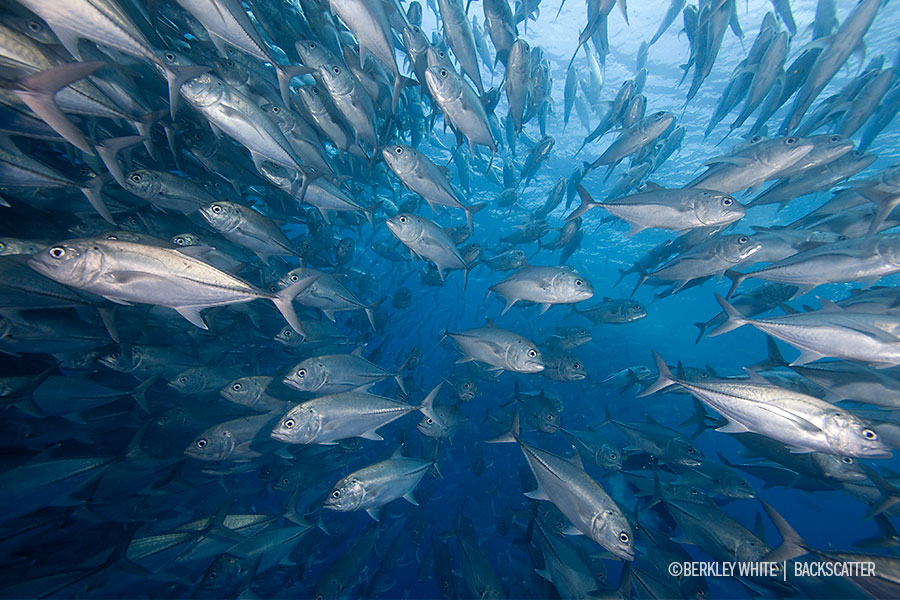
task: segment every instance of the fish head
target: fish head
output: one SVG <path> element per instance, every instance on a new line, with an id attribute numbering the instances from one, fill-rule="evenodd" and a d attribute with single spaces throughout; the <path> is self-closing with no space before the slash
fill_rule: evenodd
<path id="1" fill-rule="evenodd" d="M 227 459 L 233 451 L 236 445 L 235 440 L 231 432 L 225 427 L 216 427 L 205 431 L 195 438 L 188 446 L 185 451 L 188 456 L 206 461 L 219 461 Z"/>
<path id="2" fill-rule="evenodd" d="M 456 397 L 462 402 L 469 402 L 474 398 L 477 392 L 477 383 L 472 377 L 464 377 L 458 381 L 455 386 Z"/>
<path id="3" fill-rule="evenodd" d="M 130 353 L 119 350 L 115 350 L 99 357 L 97 360 L 102 364 L 113 370 L 122 372 L 127 371 L 134 367 L 135 363 L 134 356 Z"/>
<path id="4" fill-rule="evenodd" d="M 452 101 L 460 96 L 462 92 L 462 82 L 458 75 L 446 66 L 439 66 L 429 66 L 425 73 L 426 82 L 429 90 L 439 103 Z"/>
<path id="5" fill-rule="evenodd" d="M 542 371 L 544 368 L 541 352 L 533 343 L 525 341 L 516 341 L 510 345 L 507 351 L 507 358 L 510 370 L 525 373 L 534 373 Z"/>
<path id="6" fill-rule="evenodd" d="M 285 379 L 284 383 L 288 386 L 296 390 L 313 392 L 321 388 L 326 382 L 328 378 L 328 370 L 327 365 L 323 362 L 316 359 L 307 359 L 299 364 Z"/>
<path id="7" fill-rule="evenodd" d="M 589 299 L 593 296 L 594 291 L 591 282 L 584 277 L 576 273 L 564 270 L 553 277 L 552 283 L 554 296 L 564 303 L 571 303 L 578 302 Z"/>
<path id="8" fill-rule="evenodd" d="M 230 231 L 238 227 L 243 220 L 239 207 L 233 203 L 225 201 L 218 201 L 210 204 L 199 209 L 201 215 L 211 226 L 219 231 Z"/>
<path id="9" fill-rule="evenodd" d="M 564 357 L 560 363 L 558 369 L 563 378 L 567 381 L 579 381 L 586 378 L 586 372 L 583 364 L 577 357 L 569 355 Z"/>
<path id="10" fill-rule="evenodd" d="M 267 103 L 260 106 L 261 108 L 273 123 L 275 123 L 282 132 L 282 133 L 286 133 L 292 130 L 294 125 L 294 119 L 288 110 L 274 104 Z"/>
<path id="11" fill-rule="evenodd" d="M 719 481 L 722 493 L 728 497 L 742 499 L 751 499 L 756 497 L 756 492 L 750 483 L 735 471 L 728 471 Z"/>
<path id="12" fill-rule="evenodd" d="M 874 427 L 850 413 L 839 411 L 832 411 L 825 415 L 822 426 L 828 445 L 836 455 L 875 458 L 891 457 L 891 452 L 884 443 Z"/>
<path id="13" fill-rule="evenodd" d="M 848 456 L 840 456 L 818 452 L 809 454 L 817 464 L 825 476 L 831 479 L 843 482 L 853 482 L 864 481 L 868 479 L 868 475 L 862 469 L 859 463 L 855 458 Z"/>
<path id="14" fill-rule="evenodd" d="M 227 91 L 226 84 L 219 78 L 209 74 L 205 73 L 186 82 L 180 87 L 180 94 L 184 97 L 187 102 L 196 108 L 206 108 L 214 105 L 222 101 L 226 95 Z"/>
<path id="15" fill-rule="evenodd" d="M 242 571 L 240 559 L 228 554 L 222 554 L 208 567 L 203 576 L 199 585 L 202 590 L 210 591 L 214 590 L 229 589 L 238 583 L 240 579 Z"/>
<path id="16" fill-rule="evenodd" d="M 273 439 L 287 443 L 300 444 L 307 444 L 318 434 L 322 426 L 322 416 L 313 406 L 301 404 L 289 410 L 273 429 L 270 435 Z"/>
<path id="17" fill-rule="evenodd" d="M 391 233 L 401 241 L 406 244 L 413 242 L 421 238 L 424 234 L 424 227 L 420 218 L 410 213 L 401 213 L 388 219 L 386 223 Z"/>
<path id="18" fill-rule="evenodd" d="M 708 226 L 728 224 L 738 220 L 744 216 L 746 212 L 745 207 L 732 197 L 710 190 L 702 190 L 698 194 L 694 204 L 694 213 L 700 222 Z"/>
<path id="19" fill-rule="evenodd" d="M 518 37 L 513 44 L 509 52 L 508 63 L 510 69 L 517 71 L 524 71 L 528 69 L 531 63 L 531 45 L 524 39 Z"/>
<path id="20" fill-rule="evenodd" d="M 199 236 L 193 233 L 183 233 L 172 237 L 171 242 L 176 245 L 182 247 L 198 246 L 205 245 Z"/>
<path id="21" fill-rule="evenodd" d="M 393 145 L 382 148 L 382 155 L 385 161 L 394 173 L 400 175 L 412 172 L 418 162 L 415 150 L 405 145 Z"/>
<path id="22" fill-rule="evenodd" d="M 639 123 L 638 127 L 644 130 L 646 137 L 655 138 L 661 135 L 671 127 L 675 121 L 675 115 L 668 111 L 657 111 L 649 116 Z"/>
<path id="23" fill-rule="evenodd" d="M 299 267 L 289 271 L 276 282 L 279 289 L 284 289 L 306 277 L 315 276 L 321 276 L 325 274 L 320 271 L 303 267 Z M 317 281 L 314 281 L 311 285 L 303 290 L 298 297 L 311 294 L 317 289 Z"/>
<path id="24" fill-rule="evenodd" d="M 446 50 L 433 46 L 429 46 L 426 50 L 427 68 L 438 67 L 442 67 L 451 73 L 455 73 L 453 64 Z"/>
<path id="25" fill-rule="evenodd" d="M 295 332 L 292 327 L 288 325 L 282 328 L 280 332 L 273 338 L 288 347 L 295 347 L 300 345 L 304 341 L 303 337 Z"/>
<path id="26" fill-rule="evenodd" d="M 598 448 L 594 454 L 594 458 L 595 464 L 600 467 L 609 470 L 613 470 L 617 471 L 622 469 L 623 463 L 623 459 L 622 452 L 614 446 L 604 443 Z"/>
<path id="27" fill-rule="evenodd" d="M 59 243 L 31 256 L 27 262 L 29 267 L 41 274 L 60 283 L 78 288 L 86 286 L 95 281 L 103 273 L 106 260 L 104 248 L 100 241 L 87 239 L 89 240 L 71 240 Z"/>
<path id="28" fill-rule="evenodd" d="M 763 246 L 762 242 L 744 234 L 736 234 L 726 238 L 722 247 L 722 257 L 729 262 L 736 264 L 746 260 L 761 250 Z"/>
<path id="29" fill-rule="evenodd" d="M 634 559 L 634 536 L 630 524 L 623 514 L 617 510 L 605 509 L 594 515 L 590 525 L 590 538 L 623 560 L 630 561 Z"/>
<path id="30" fill-rule="evenodd" d="M 295 47 L 301 59 L 302 64 L 307 65 L 315 65 L 331 58 L 329 51 L 321 47 L 319 43 L 313 40 L 304 39 L 296 42 Z"/>
<path id="31" fill-rule="evenodd" d="M 327 64 L 319 66 L 317 74 L 319 80 L 333 97 L 338 96 L 344 96 L 350 94 L 354 88 L 356 83 L 352 74 L 348 69 L 336 64 Z"/>
<path id="32" fill-rule="evenodd" d="M 681 437 L 673 437 L 667 443 L 664 450 L 666 461 L 687 466 L 699 466 L 703 458 L 702 452 L 698 449 L 685 438 Z"/>
<path id="33" fill-rule="evenodd" d="M 757 145 L 756 158 L 766 166 L 781 169 L 785 169 L 791 166 L 811 152 L 814 146 L 812 142 L 795 136 L 789 136 L 763 142 Z"/>
<path id="34" fill-rule="evenodd" d="M 361 505 L 365 497 L 365 486 L 360 480 L 351 475 L 340 480 L 335 486 L 324 502 L 324 508 L 341 512 L 345 512 L 357 510 Z"/>
<path id="35" fill-rule="evenodd" d="M 876 242 L 876 250 L 880 257 L 888 264 L 898 267 L 900 267 L 900 235 L 887 234 L 879 237 L 881 238 Z"/>
<path id="36" fill-rule="evenodd" d="M 831 162 L 853 150 L 855 145 L 852 140 L 841 135 L 835 134 L 823 134 L 806 138 L 814 147 L 806 158 L 806 161 L 814 160 L 819 165 L 827 164 Z"/>
<path id="37" fill-rule="evenodd" d="M 206 379 L 203 372 L 198 369 L 188 369 L 178 374 L 168 382 L 168 386 L 183 394 L 189 394 L 196 393 L 202 389 Z"/>
<path id="38" fill-rule="evenodd" d="M 620 315 L 629 321 L 635 321 L 643 318 L 647 316 L 647 310 L 640 302 L 629 299 L 624 299 L 620 307 Z"/>
<path id="39" fill-rule="evenodd" d="M 758 562 L 770 549 L 758 539 L 754 536 L 747 539 L 740 540 L 734 549 L 734 554 L 737 561 L 742 562 Z"/>
<path id="40" fill-rule="evenodd" d="M 410 54 L 417 56 L 427 52 L 431 45 L 427 38 L 419 27 L 415 25 L 404 26 L 403 33 L 404 44 Z"/>
<path id="41" fill-rule="evenodd" d="M 441 438 L 447 436 L 448 425 L 437 413 L 437 411 L 432 411 L 433 414 L 424 416 L 417 425 L 418 432 L 427 437 L 436 438 Z"/>
<path id="42" fill-rule="evenodd" d="M 260 398 L 264 391 L 268 380 L 253 376 L 247 376 L 236 379 L 224 387 L 220 391 L 220 396 L 225 399 L 240 405 L 248 406 L 252 405 Z"/>

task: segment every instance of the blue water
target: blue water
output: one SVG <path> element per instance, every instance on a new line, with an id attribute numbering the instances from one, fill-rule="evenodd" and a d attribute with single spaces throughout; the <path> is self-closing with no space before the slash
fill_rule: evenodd
<path id="1" fill-rule="evenodd" d="M 362 311 L 337 312 L 336 328 L 348 343 L 291 353 L 273 338 L 285 324 L 274 311 L 261 312 L 259 323 L 220 311 L 207 332 L 167 314 L 149 322 L 142 308 L 118 307 L 115 312 L 124 343 L 168 345 L 203 364 L 231 366 L 243 374 L 282 377 L 303 358 L 364 348 L 363 355 L 388 370 L 396 370 L 415 349 L 422 358 L 407 378 L 408 402 L 418 404 L 435 385 L 447 380 L 436 404 L 454 404 L 453 385 L 469 369 L 444 333 L 484 326 L 487 321 L 541 343 L 561 327 L 589 328 L 593 340 L 571 351 L 585 365 L 586 380 L 563 382 L 511 372 L 480 379 L 474 400 L 459 405 L 466 420 L 460 431 L 437 446 L 417 431 L 418 412 L 379 429 L 384 441 L 360 440 L 316 448 L 272 444 L 263 430 L 257 456 L 209 463 L 184 455 L 184 448 L 209 427 L 251 413 L 221 400 L 215 390 L 196 395 L 180 394 L 165 385 L 172 375 L 151 383 L 140 403 L 127 393 L 73 414 L 48 415 L 17 396 L 4 406 L 0 481 L 14 489 L 2 504 L 19 515 L 0 525 L 0 597 L 178 597 L 311 598 L 324 573 L 373 527 L 379 530 L 374 550 L 350 573 L 340 597 L 442 598 L 432 556 L 432 541 L 446 542 L 454 556 L 455 597 L 470 598 L 457 539 L 468 519 L 508 598 L 555 598 L 559 592 L 535 572 L 543 567 L 531 525 L 538 503 L 523 495 L 536 486 L 521 451 L 513 444 L 485 444 L 508 429 L 515 407 L 514 383 L 527 395 L 543 391 L 562 400 L 561 426 L 574 430 L 601 430 L 621 452 L 627 441 L 605 418 L 642 422 L 648 417 L 675 429 L 695 410 L 689 394 L 642 396 L 601 382 L 610 374 L 639 365 L 653 367 L 652 350 L 672 364 L 713 369 L 719 376 L 736 376 L 766 357 L 765 335 L 750 326 L 696 343 L 696 324 L 720 312 L 713 293 L 726 294 L 730 281 L 717 279 L 657 301 L 648 285 L 633 294 L 649 311 L 645 318 L 623 325 L 594 325 L 565 306 L 517 306 L 502 315 L 504 301 L 488 290 L 508 274 L 474 266 L 464 286 L 462 272 L 451 271 L 442 286 L 424 284 L 424 261 L 390 262 L 369 248 L 381 241 L 408 255 L 384 223 L 392 208 L 414 199 L 380 160 L 371 178 L 360 163 L 349 185 L 362 205 L 386 199 L 372 226 L 335 221 L 330 237 L 355 239 L 356 249 L 348 265 L 323 270 L 337 273 L 366 303 L 379 301 L 373 333 Z M 570 0 L 556 17 L 558 5 L 543 0 L 537 20 L 519 24 L 519 35 L 544 51 L 553 77 L 547 133 L 556 139 L 553 150 L 511 209 L 497 206 L 502 187 L 484 175 L 488 153 L 472 162 L 466 205 L 484 202 L 471 239 L 489 255 L 542 205 L 556 181 L 602 153 L 616 131 L 576 153 L 587 132 L 575 112 L 563 128 L 563 96 L 567 65 L 586 21 L 585 6 Z M 703 171 L 705 161 L 729 151 L 755 121 L 755 115 L 719 146 L 734 110 L 705 141 L 702 134 L 735 65 L 746 56 L 771 2 L 736 2 L 744 39 L 727 30 L 713 68 L 695 99 L 684 105 L 691 77 L 677 85 L 690 51 L 680 15 L 648 53 L 647 112 L 672 111 L 687 131 L 682 146 L 648 179 L 667 188 L 682 187 Z M 258 554 L 233 558 L 239 568 L 225 584 L 209 580 L 223 556 L 233 556 L 237 534 L 214 530 L 204 533 L 222 545 L 200 558 L 185 553 L 196 539 L 165 552 L 170 559 L 133 560 L 134 540 L 175 531 L 188 522 L 221 514 L 272 515 L 272 533 L 293 525 L 284 516 L 296 499 L 308 532 Z M 837 490 L 810 492 L 774 486 L 747 475 L 758 496 L 773 506 L 812 548 L 887 553 L 889 549 L 856 549 L 853 544 L 880 532 L 865 503 Z M 615 286 L 620 271 L 675 233 L 651 229 L 627 238 L 628 226 L 597 209 L 583 216 L 584 239 L 567 263 L 592 283 L 595 297 L 579 305 L 582 309 L 605 297 L 627 298 L 637 275 Z M 407 457 L 435 458 L 439 472 L 426 475 L 415 491 L 418 507 L 398 498 L 382 508 L 377 522 L 364 512 L 321 511 L 322 502 L 337 481 L 349 473 L 387 458 L 400 446 Z M 37 198 L 0 182 L 11 208 L 0 209 L 0 235 L 52 244 L 76 236 L 67 229 L 81 217 L 95 219 L 88 208 L 71 213 L 66 195 L 55 188 L 39 189 Z M 664 0 L 631 1 L 627 22 L 617 6 L 610 14 L 601 99 L 605 111 L 625 80 L 633 78 L 639 45 L 653 35 L 669 3 Z M 120 347 L 105 336 L 95 355 L 16 349 L 11 335 L 0 359 L 0 376 L 35 376 L 48 367 L 59 377 L 88 377 L 95 383 L 129 392 L 144 379 L 114 372 L 96 359 Z M 883 6 L 865 38 L 865 58 L 854 54 L 813 104 L 838 91 L 878 54 L 894 66 L 900 8 L 892 1 Z M 114 462 L 78 485 L 37 485 L 13 469 L 53 459 L 105 457 Z M 606 489 L 629 520 L 636 514 L 677 537 L 680 531 L 659 507 L 648 509 L 617 473 L 603 471 L 585 458 L 585 471 Z M 830 199 L 830 191 L 801 197 L 779 212 L 774 205 L 754 208 L 728 233 L 753 233 L 752 226 L 786 225 Z M 307 219 L 274 201 L 275 194 L 259 186 L 242 190 L 242 201 L 276 220 L 291 239 L 308 235 Z M 769 547 L 779 545 L 779 535 L 757 500 L 717 498 L 720 509 L 752 531 L 760 514 Z M 418 147 L 460 185 L 463 178 L 451 161 L 455 139 L 438 118 L 433 130 Z M 870 146 L 878 159 L 854 179 L 870 178 L 897 162 L 900 126 L 895 120 Z M 694 442 L 708 460 L 746 461 L 742 446 L 726 434 L 707 429 Z M 583 557 L 602 555 L 606 575 L 597 588 L 614 593 L 625 564 L 607 555 L 602 547 L 581 536 L 576 545 Z M 526 124 L 514 157 L 504 141 L 493 165 L 498 177 L 505 161 L 520 169 L 533 141 L 541 138 L 537 118 Z M 808 41 L 816 0 L 791 1 L 798 32 L 792 41 L 789 62 Z M 84 159 L 63 144 L 30 140 L 21 144 L 31 153 L 71 167 Z M 241 277 L 267 283 L 298 264 L 295 257 L 265 266 L 251 255 Z M 865 283 L 827 284 L 789 302 L 790 306 L 817 305 L 816 296 L 837 301 Z M 757 595 L 734 578 L 709 578 L 709 598 L 743 598 Z M 562 433 L 525 432 L 527 443 L 565 456 L 573 449 Z M 629 167 L 626 159 L 605 183 L 603 166 L 581 182 L 599 201 Z M 309 465 L 299 496 L 275 488 L 287 468 Z M 462 211 L 432 211 L 422 202 L 417 212 L 445 227 L 465 224 Z M 533 265 L 557 265 L 560 257 L 532 243 L 522 246 Z M 150 220 L 118 228 L 157 234 L 146 223 L 166 217 L 142 205 L 133 212 Z M 58 314 L 104 332 L 101 319 L 85 311 Z M 491 71 L 481 63 L 485 89 L 502 85 L 503 64 Z M 897 459 L 861 461 L 889 476 L 900 470 Z M 397 309 L 390 301 L 401 285 L 412 292 L 412 305 Z M 195 213 L 174 224 L 212 234 Z M 564 226 L 565 201 L 546 218 L 554 229 Z M 400 394 L 390 377 L 372 390 L 390 398 Z M 770 119 L 767 132 L 774 136 L 793 100 Z M 440 28 L 426 5 L 422 29 L 429 36 Z M 695 561 L 712 561 L 701 547 L 682 545 Z M 167 158 L 153 167 L 188 177 Z M 837 1 L 841 23 L 856 3 Z M 302 320 L 325 319 L 318 310 L 302 309 Z M 502 94 L 495 115 L 506 118 L 508 103 Z M 587 62 L 580 51 L 574 63 L 586 78 Z M 667 469 L 638 457 L 638 469 Z M 475 1 L 468 12 L 483 21 L 481 2 Z M 789 362 L 798 352 L 783 343 L 779 345 Z M 247 155 L 235 153 L 234 160 L 254 169 Z M 155 164 L 139 149 L 136 164 Z M 54 330 L 60 344 L 75 334 Z M 637 565 L 648 559 L 639 540 Z M 897 286 L 895 275 L 881 280 L 878 285 Z M 395 136 L 380 144 L 409 141 Z M 115 228 L 102 222 L 98 234 Z M 4 325 L 22 317 L 14 311 Z"/>

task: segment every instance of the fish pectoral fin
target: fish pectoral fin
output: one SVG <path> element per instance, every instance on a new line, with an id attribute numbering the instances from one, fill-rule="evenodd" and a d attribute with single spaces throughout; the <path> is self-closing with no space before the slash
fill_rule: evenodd
<path id="1" fill-rule="evenodd" d="M 574 526 L 574 525 L 570 525 L 562 531 L 563 535 L 572 536 L 584 535 L 585 534 Z"/>
<path id="2" fill-rule="evenodd" d="M 379 515 L 378 508 L 370 508 L 366 510 L 366 512 L 370 517 L 376 521 L 380 521 Z"/>
<path id="3" fill-rule="evenodd" d="M 186 307 L 173 307 L 177 312 L 187 320 L 197 327 L 208 331 L 208 327 L 199 311 L 206 307 L 188 306 Z"/>
<path id="4" fill-rule="evenodd" d="M 735 421 L 729 421 L 727 425 L 716 429 L 716 431 L 726 433 L 745 433 L 750 431 L 747 427 Z"/>
<path id="5" fill-rule="evenodd" d="M 815 450 L 808 448 L 796 446 L 787 446 L 791 454 L 803 454 L 815 452 Z"/>
<path id="6" fill-rule="evenodd" d="M 384 438 L 377 433 L 373 429 L 358 436 L 364 439 L 375 441 L 383 441 Z"/>
<path id="7" fill-rule="evenodd" d="M 419 506 L 419 504 L 414 497 L 412 493 L 412 491 L 410 491 L 403 495 L 402 498 L 406 500 L 410 503 L 415 506 Z"/>

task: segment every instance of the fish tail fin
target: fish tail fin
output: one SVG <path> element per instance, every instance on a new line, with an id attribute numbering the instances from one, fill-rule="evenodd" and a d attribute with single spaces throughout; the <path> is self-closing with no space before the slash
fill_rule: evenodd
<path id="1" fill-rule="evenodd" d="M 288 323 L 295 332 L 305 337 L 306 335 L 293 306 L 293 301 L 295 297 L 310 286 L 318 277 L 318 275 L 311 275 L 300 280 L 283 289 L 270 298 Z"/>
<path id="2" fill-rule="evenodd" d="M 640 397 L 647 396 L 658 392 L 672 385 L 677 383 L 665 362 L 659 354 L 654 351 L 653 356 L 658 372 L 658 377 L 656 381 L 650 385 L 643 391 L 636 396 Z"/>
<path id="3" fill-rule="evenodd" d="M 487 202 L 481 202 L 464 208 L 466 215 L 467 223 L 470 233 L 474 232 L 474 227 L 473 220 L 474 214 L 483 209 L 487 206 Z"/>
<path id="4" fill-rule="evenodd" d="M 392 90 L 392 113 L 396 113 L 402 91 L 406 87 L 420 84 L 417 80 L 405 77 L 397 73 L 395 79 Z"/>
<path id="5" fill-rule="evenodd" d="M 860 465 L 869 477 L 880 493 L 879 499 L 871 505 L 863 518 L 870 518 L 881 514 L 892 507 L 900 501 L 900 491 L 874 469 L 865 465 Z"/>
<path id="6" fill-rule="evenodd" d="M 636 263 L 635 266 L 640 276 L 633 289 L 632 290 L 630 295 L 633 296 L 636 291 L 646 282 L 650 275 L 642 266 Z"/>
<path id="7" fill-rule="evenodd" d="M 740 327 L 747 323 L 746 318 L 738 311 L 724 298 L 718 294 L 715 294 L 716 299 L 725 312 L 728 318 L 726 322 L 719 326 L 709 333 L 710 336 L 716 336 L 731 331 Z"/>
<path id="8" fill-rule="evenodd" d="M 772 562 L 780 562 L 792 559 L 808 553 L 810 549 L 809 545 L 773 507 L 763 500 L 759 499 L 765 511 L 775 526 L 782 538 L 782 543 L 765 556 L 764 560 Z"/>
<path id="9" fill-rule="evenodd" d="M 724 275 L 729 278 L 733 282 L 726 296 L 727 300 L 731 298 L 736 290 L 743 281 L 748 275 L 729 269 L 725 271 Z"/>
<path id="10" fill-rule="evenodd" d="M 678 425 L 679 429 L 688 425 L 695 425 L 696 427 L 695 431 L 691 434 L 691 439 L 695 439 L 705 430 L 709 428 L 709 417 L 702 403 L 695 398 L 693 398 L 694 408 L 692 415 Z"/>
<path id="11" fill-rule="evenodd" d="M 694 343 L 695 347 L 697 345 L 703 336 L 707 328 L 707 324 L 703 322 L 697 322 L 693 325 L 699 329 L 699 331 Z"/>
<path id="12" fill-rule="evenodd" d="M 373 332 L 377 332 L 377 327 L 376 327 L 373 309 L 375 305 L 371 305 L 364 308 L 364 310 L 372 328 Z"/>
<path id="13" fill-rule="evenodd" d="M 308 67 L 291 65 L 274 65 L 276 72 L 281 99 L 285 108 L 291 109 L 290 96 L 290 82 L 294 77 L 307 74 L 311 74 L 314 70 Z"/>
<path id="14" fill-rule="evenodd" d="M 520 430 L 519 417 L 518 409 L 516 409 L 514 413 L 513 420 L 509 431 L 502 435 L 488 440 L 487 443 L 503 443 L 518 442 L 518 438 Z"/>
<path id="15" fill-rule="evenodd" d="M 55 95 L 57 91 L 89 75 L 107 63 L 100 61 L 89 61 L 64 64 L 18 79 L 12 89 L 13 94 L 68 142 L 87 154 L 93 156 L 94 152 L 79 128 L 75 126 L 56 104 Z"/>
<path id="16" fill-rule="evenodd" d="M 431 418 L 435 418 L 433 410 L 433 404 L 442 387 L 444 382 L 442 381 L 436 385 L 426 397 L 417 409 L 424 415 Z"/>
<path id="17" fill-rule="evenodd" d="M 181 66 L 167 65 L 165 68 L 168 91 L 170 111 L 170 115 L 174 123 L 177 110 L 181 86 L 188 81 L 210 70 L 209 67 L 197 65 Z"/>
<path id="18" fill-rule="evenodd" d="M 788 366 L 788 362 L 784 358 L 774 339 L 768 335 L 766 336 L 767 352 L 767 358 L 747 368 L 752 371 L 769 370 L 778 367 L 783 367 Z"/>

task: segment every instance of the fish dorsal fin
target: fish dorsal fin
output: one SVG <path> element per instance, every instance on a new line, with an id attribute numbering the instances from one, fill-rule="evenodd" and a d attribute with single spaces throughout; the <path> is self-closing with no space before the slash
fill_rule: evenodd
<path id="1" fill-rule="evenodd" d="M 649 415 L 645 415 L 646 421 L 647 423 L 654 424 L 658 424 L 658 423 L 653 417 Z"/>
<path id="2" fill-rule="evenodd" d="M 575 447 L 576 446 L 572 446 L 573 454 L 567 460 L 572 464 L 582 470 L 584 470 L 583 462 L 580 455 Z"/>
<path id="3" fill-rule="evenodd" d="M 744 371 L 747 375 L 750 382 L 758 384 L 771 385 L 771 382 L 766 379 L 758 373 L 749 369 L 749 368 L 744 367 Z"/>
<path id="4" fill-rule="evenodd" d="M 389 459 L 390 460 L 395 460 L 405 458 L 402 453 L 402 449 L 403 449 L 402 445 L 401 445 L 393 452 Z"/>
<path id="5" fill-rule="evenodd" d="M 351 353 L 351 355 L 356 357 L 363 358 L 362 351 L 363 353 L 364 346 L 363 344 L 359 344 Z"/>
<path id="6" fill-rule="evenodd" d="M 530 492 L 526 492 L 525 495 L 529 498 L 534 500 L 547 501 L 551 501 L 547 494 L 540 485 L 536 489 Z"/>
<path id="7" fill-rule="evenodd" d="M 820 312 L 840 312 L 844 310 L 832 301 L 822 297 L 817 297 L 820 303 Z"/>
<path id="8" fill-rule="evenodd" d="M 612 300 L 612 298 L 608 297 L 604 297 L 603 300 L 604 302 L 608 302 Z"/>
<path id="9" fill-rule="evenodd" d="M 654 191 L 663 190 L 666 189 L 662 186 L 656 183 L 651 181 L 647 181 L 645 184 L 645 191 Z"/>
<path id="10" fill-rule="evenodd" d="M 676 377 L 681 380 L 685 380 L 686 379 L 685 374 L 683 363 L 679 360 L 677 364 L 676 373 Z"/>
<path id="11" fill-rule="evenodd" d="M 494 321 L 490 318 L 486 317 L 486 325 L 489 327 L 496 328 L 498 327 Z"/>

